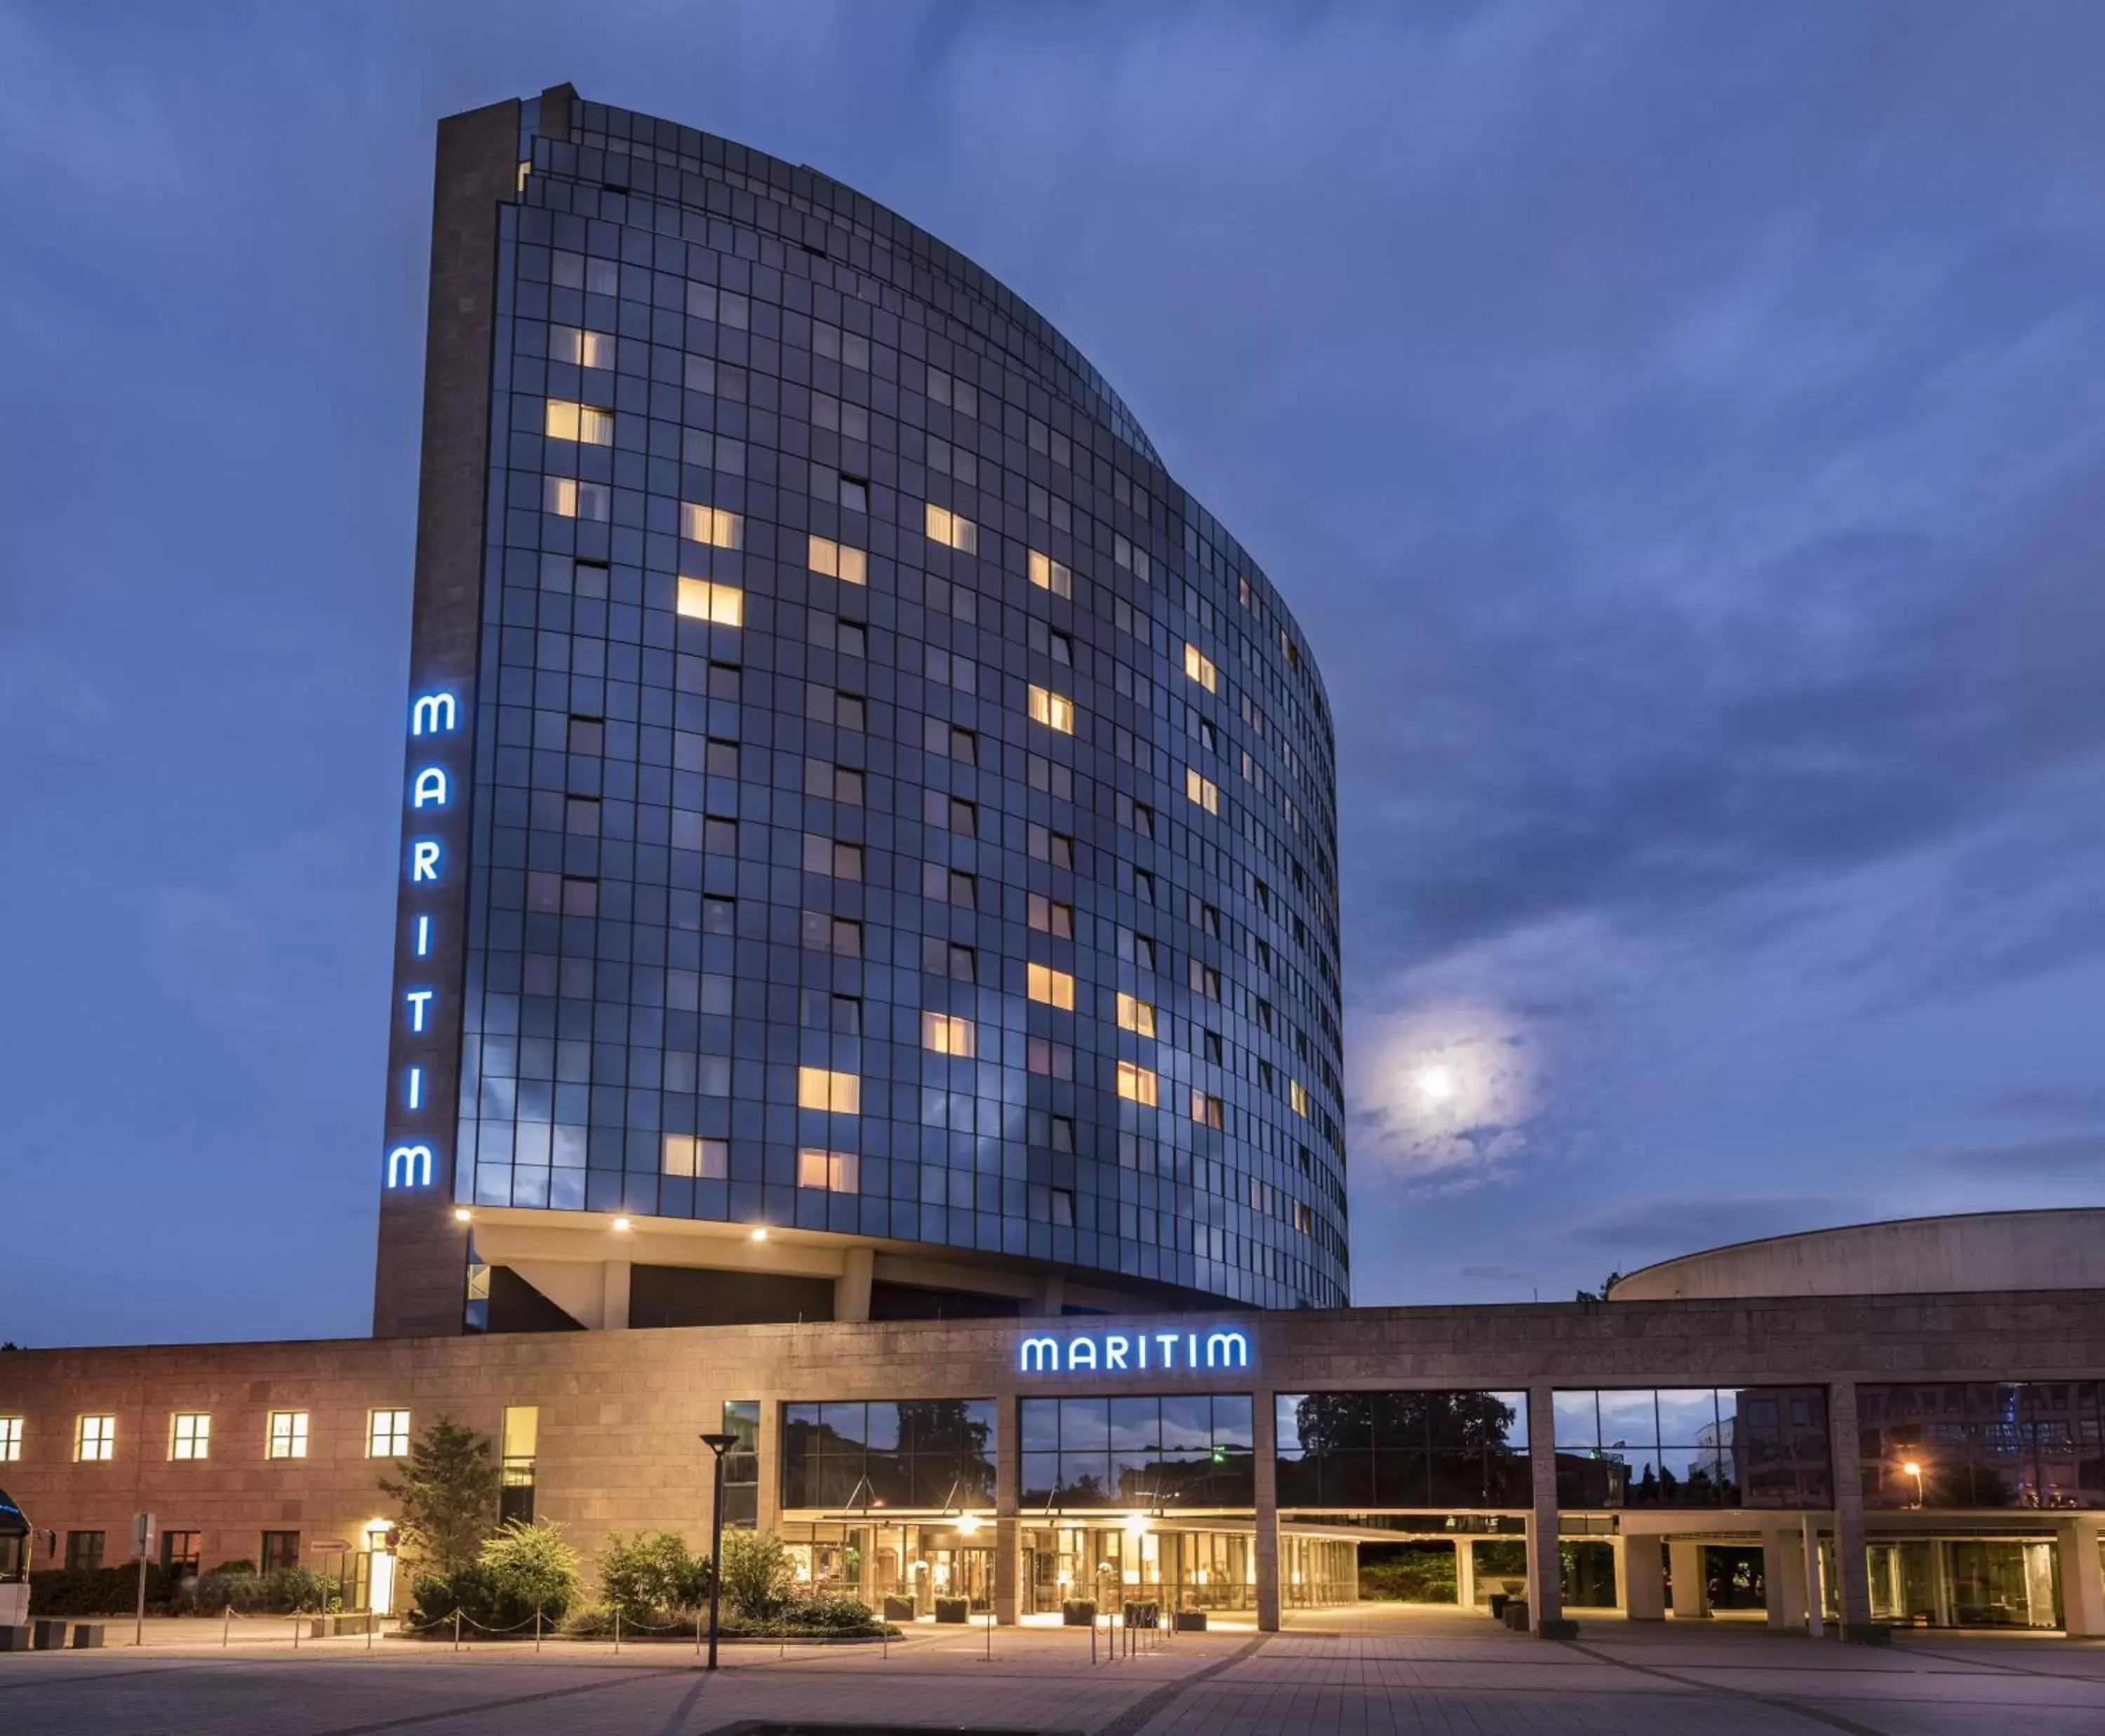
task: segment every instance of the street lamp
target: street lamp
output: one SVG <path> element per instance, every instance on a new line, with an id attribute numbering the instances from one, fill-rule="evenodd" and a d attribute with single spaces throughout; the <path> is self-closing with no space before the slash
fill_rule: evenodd
<path id="1" fill-rule="evenodd" d="M 739 1442 L 736 1435 L 728 1433 L 707 1433 L 699 1437 L 713 1454 L 713 1534 L 708 1616 L 708 1636 L 706 1668 L 713 1671 L 717 1667 L 717 1648 L 724 1500 L 724 1456 Z"/>
<path id="2" fill-rule="evenodd" d="M 1916 1489 L 1915 1507 L 1919 1510 L 1924 1506 L 1923 1468 L 1919 1461 L 1911 1459 L 1903 1462 L 1901 1467 L 1904 1474 L 1912 1476 L 1915 1480 Z"/>

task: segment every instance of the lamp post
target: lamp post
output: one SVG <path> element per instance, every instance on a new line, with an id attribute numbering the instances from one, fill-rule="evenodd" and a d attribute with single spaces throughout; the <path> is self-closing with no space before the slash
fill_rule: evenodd
<path id="1" fill-rule="evenodd" d="M 1924 1506 L 1923 1468 L 1918 1461 L 1908 1460 L 1901 1467 L 1904 1474 L 1912 1476 L 1915 1480 L 1916 1490 L 1916 1500 L 1915 1505 L 1918 1510 Z"/>
<path id="2" fill-rule="evenodd" d="M 724 1456 L 737 1443 L 737 1436 L 729 1433 L 707 1433 L 699 1437 L 713 1455 L 713 1532 L 709 1595 L 708 1652 L 705 1668 L 713 1671 L 717 1667 L 717 1643 L 723 1527 Z"/>

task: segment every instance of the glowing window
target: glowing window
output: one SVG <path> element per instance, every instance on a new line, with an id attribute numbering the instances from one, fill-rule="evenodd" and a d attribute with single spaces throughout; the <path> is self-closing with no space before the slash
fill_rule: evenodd
<path id="1" fill-rule="evenodd" d="M 743 547 L 743 520 L 741 515 L 715 507 L 683 503 L 681 507 L 681 535 L 683 539 L 732 551 Z"/>
<path id="2" fill-rule="evenodd" d="M 169 1457 L 176 1461 L 203 1461 L 209 1456 L 210 1417 L 208 1413 L 180 1412 L 172 1415 Z"/>
<path id="3" fill-rule="evenodd" d="M 798 1105 L 800 1108 L 851 1115 L 859 1114 L 860 1080 L 856 1074 L 812 1067 L 798 1067 Z"/>
<path id="4" fill-rule="evenodd" d="M 728 1179 L 728 1145 L 726 1141 L 670 1133 L 662 1135 L 662 1172 L 669 1176 L 708 1179 Z"/>
<path id="5" fill-rule="evenodd" d="M 808 537 L 807 563 L 811 570 L 861 585 L 867 584 L 866 555 L 865 550 L 816 535 Z"/>
<path id="6" fill-rule="evenodd" d="M 972 1057 L 975 1052 L 975 1025 L 964 1017 L 931 1011 L 923 1013 L 923 1046 L 934 1053 L 958 1057 Z"/>
<path id="7" fill-rule="evenodd" d="M 859 1191 L 859 1156 L 855 1153 L 813 1148 L 800 1148 L 798 1154 L 798 1185 L 801 1188 L 820 1189 L 838 1193 L 854 1193 Z"/>
<path id="8" fill-rule="evenodd" d="M 614 365 L 614 338 L 609 334 L 553 324 L 549 329 L 550 359 L 589 368 L 610 369 Z"/>
<path id="9" fill-rule="evenodd" d="M 1033 550 L 1029 553 L 1029 575 L 1033 584 L 1063 597 L 1072 597 L 1073 575 L 1070 568 L 1044 553 Z"/>
<path id="10" fill-rule="evenodd" d="M 1121 1061 L 1117 1063 L 1117 1093 L 1120 1097 L 1147 1106 L 1155 1106 L 1158 1101 L 1158 1081 L 1155 1072 L 1130 1062 Z"/>
<path id="11" fill-rule="evenodd" d="M 116 1419 L 114 1415 L 92 1414 L 78 1417 L 74 1456 L 78 1461 L 107 1461 L 114 1457 Z"/>
<path id="12" fill-rule="evenodd" d="M 1184 666 L 1187 677 L 1197 682 L 1209 693 L 1218 691 L 1218 672 L 1215 664 L 1200 652 L 1196 646 L 1187 643 L 1184 649 Z"/>
<path id="13" fill-rule="evenodd" d="M 305 1458 L 307 1455 L 309 1432 L 309 1413 L 303 1411 L 281 1411 L 269 1413 L 266 1456 L 274 1460 Z"/>
<path id="14" fill-rule="evenodd" d="M 1194 1121 L 1209 1127 L 1218 1130 L 1224 1128 L 1224 1103 L 1222 1098 L 1194 1088 L 1191 1093 L 1191 1116 Z"/>
<path id="15" fill-rule="evenodd" d="M 615 422 L 611 412 L 570 400 L 551 399 L 546 400 L 544 432 L 548 437 L 601 445 L 612 445 Z"/>
<path id="16" fill-rule="evenodd" d="M 1075 1004 L 1075 982 L 1072 974 L 1033 962 L 1027 965 L 1027 993 L 1030 1000 L 1070 1011 Z"/>
<path id="17" fill-rule="evenodd" d="M 1191 801 L 1203 807 L 1209 813 L 1218 813 L 1219 794 L 1217 785 L 1192 767 L 1187 767 L 1186 774 L 1186 794 Z"/>
<path id="18" fill-rule="evenodd" d="M 1129 994 L 1120 992 L 1117 997 L 1117 1022 L 1121 1028 L 1151 1038 L 1156 1035 L 1155 1010 L 1153 1005 Z"/>
<path id="19" fill-rule="evenodd" d="M 25 1420 L 19 1416 L 0 1416 L 0 1462 L 16 1462 L 20 1460 Z"/>
<path id="20" fill-rule="evenodd" d="M 927 538 L 966 553 L 977 553 L 978 527 L 972 521 L 932 503 L 926 503 L 925 527 Z"/>
<path id="21" fill-rule="evenodd" d="M 731 627 L 743 625 L 743 591 L 739 588 L 684 575 L 678 579 L 677 611 L 680 615 Z"/>
<path id="22" fill-rule="evenodd" d="M 1309 1112 L 1308 1095 L 1305 1086 L 1298 1081 L 1289 1081 L 1289 1093 L 1291 1107 L 1296 1114 L 1306 1117 Z"/>
<path id="23" fill-rule="evenodd" d="M 406 1408 L 375 1409 L 369 1412 L 367 1455 L 371 1457 L 399 1458 L 408 1455 L 409 1449 L 410 1413 Z"/>
<path id="24" fill-rule="evenodd" d="M 1033 720 L 1062 733 L 1074 734 L 1075 709 L 1072 700 L 1033 684 L 1029 689 L 1029 713 Z"/>
<path id="25" fill-rule="evenodd" d="M 558 517 L 605 523 L 610 517 L 610 494 L 606 485 L 552 476 L 544 477 L 544 511 Z"/>

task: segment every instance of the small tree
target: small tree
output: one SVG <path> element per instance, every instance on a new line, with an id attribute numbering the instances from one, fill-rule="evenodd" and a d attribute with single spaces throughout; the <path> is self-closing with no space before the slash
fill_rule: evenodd
<path id="1" fill-rule="evenodd" d="M 443 1415 L 427 1425 L 413 1443 L 407 1462 L 397 1461 L 400 1479 L 380 1479 L 377 1487 L 397 1503 L 399 1528 L 425 1564 L 443 1574 L 476 1562 L 482 1541 L 491 1532 L 498 1503 L 499 1475 L 487 1438 Z"/>
<path id="2" fill-rule="evenodd" d="M 577 1550 L 564 1538 L 561 1525 L 546 1519 L 529 1523 L 514 1519 L 483 1544 L 479 1559 L 501 1605 L 523 1613 L 538 1609 L 550 1621 L 558 1621 L 578 1600 L 579 1587 Z"/>
<path id="3" fill-rule="evenodd" d="M 762 1621 L 776 1614 L 789 1599 L 795 1584 L 795 1564 L 788 1547 L 773 1535 L 742 1529 L 726 1531 L 722 1541 L 722 1592 L 735 1612 L 751 1620 Z"/>

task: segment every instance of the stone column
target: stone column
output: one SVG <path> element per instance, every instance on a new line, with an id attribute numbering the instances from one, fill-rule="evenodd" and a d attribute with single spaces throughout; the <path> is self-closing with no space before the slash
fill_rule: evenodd
<path id="1" fill-rule="evenodd" d="M 606 1261 L 602 1264 L 602 1301 L 601 1328 L 606 1330 L 625 1330 L 628 1327 L 632 1281 L 632 1263 L 626 1259 Z"/>
<path id="2" fill-rule="evenodd" d="M 869 1320 L 874 1250 L 868 1246 L 853 1246 L 844 1251 L 842 1273 L 834 1280 L 834 1321 L 858 1322 Z"/>
<path id="3" fill-rule="evenodd" d="M 1577 1624 L 1564 1618 L 1562 1608 L 1561 1556 L 1554 1445 L 1553 1389 L 1545 1386 L 1531 1388 L 1528 1394 L 1528 1420 L 1532 1501 L 1527 1533 L 1529 1616 L 1531 1632 L 1544 1639 L 1566 1639 L 1575 1635 Z"/>
<path id="4" fill-rule="evenodd" d="M 1665 1616 L 1665 1591 L 1662 1540 L 1656 1534 L 1625 1532 L 1618 1550 L 1618 1566 L 1621 1581 L 1618 1590 L 1626 1619 L 1632 1621 L 1663 1622 Z"/>
<path id="5" fill-rule="evenodd" d="M 997 1625 L 1015 1626 L 1020 1612 L 1021 1553 L 1020 1515 L 1020 1403 L 1013 1394 L 998 1399 L 995 1456 L 994 1582 L 993 1596 Z"/>
<path id="6" fill-rule="evenodd" d="M 1826 1626 L 1819 1529 L 1817 1518 L 1809 1513 L 1801 1519 L 1804 1597 L 1808 1633 L 1815 1639 L 1825 1637 Z"/>
<path id="7" fill-rule="evenodd" d="M 1476 1606 L 1473 1539 L 1464 1535 L 1455 1541 L 1458 1608 L 1464 1613 L 1473 1613 Z"/>
<path id="8" fill-rule="evenodd" d="M 1701 1544 L 1674 1538 L 1669 1541 L 1668 1551 L 1671 1573 L 1671 1608 L 1674 1617 L 1683 1620 L 1701 1619 L 1708 1613 L 1706 1593 Z"/>
<path id="9" fill-rule="evenodd" d="M 1842 1638 L 1848 1642 L 1873 1643 L 1888 1638 L 1888 1630 L 1872 1622 L 1855 1385 L 1852 1380 L 1831 1382 L 1828 1388 L 1828 1417 L 1835 1501 L 1835 1553 Z"/>
<path id="10" fill-rule="evenodd" d="M 1764 1528 L 1763 1544 L 1767 1623 L 1770 1628 L 1782 1631 L 1803 1631 L 1806 1624 L 1805 1577 L 1801 1555 L 1800 1528 L 1798 1524 L 1774 1523 Z"/>
<path id="11" fill-rule="evenodd" d="M 2063 1519 L 2056 1527 L 2063 1607 L 2063 1626 L 2070 1638 L 2105 1636 L 2105 1572 L 2101 1572 L 2100 1535 L 2097 1523 L 2090 1519 Z"/>
<path id="12" fill-rule="evenodd" d="M 757 1494 L 757 1529 L 771 1534 L 780 1530 L 781 1510 L 783 1430 L 780 1402 L 771 1394 L 760 1398 L 758 1450 L 758 1486 Z"/>
<path id="13" fill-rule="evenodd" d="M 1278 1631 L 1280 1626 L 1280 1559 L 1276 1480 L 1276 1401 L 1272 1391 L 1261 1389 L 1254 1394 L 1254 1450 L 1255 1487 L 1254 1538 L 1258 1628 L 1263 1631 Z"/>

